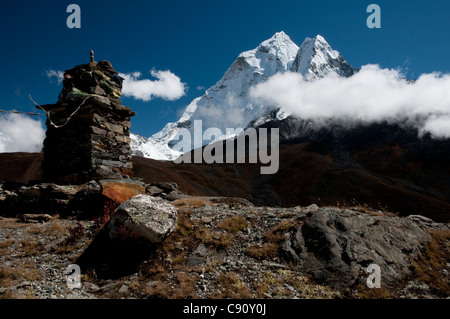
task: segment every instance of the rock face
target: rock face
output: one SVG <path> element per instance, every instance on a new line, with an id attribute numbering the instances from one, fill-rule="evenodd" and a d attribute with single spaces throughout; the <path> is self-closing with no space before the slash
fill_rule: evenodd
<path id="1" fill-rule="evenodd" d="M 109 235 L 112 243 L 118 243 L 131 239 L 145 242 L 149 244 L 158 244 L 163 242 L 165 238 L 176 229 L 178 217 L 177 209 L 168 202 L 163 199 L 146 195 L 138 195 L 133 197 L 119 206 L 112 215 L 109 225 Z"/>
<path id="2" fill-rule="evenodd" d="M 117 179 L 128 176 L 132 177 L 132 168 L 130 148 L 130 118 L 136 114 L 129 108 L 122 105 L 120 99 L 123 80 L 108 61 L 100 61 L 78 66 L 64 73 L 63 88 L 56 104 L 41 106 L 47 112 L 47 130 L 44 145 L 43 176 L 44 180 L 59 183 L 84 183 L 94 179 Z"/>
<path id="3" fill-rule="evenodd" d="M 380 216 L 372 216 L 347 209 L 343 210 L 336 208 L 320 208 L 316 206 L 304 217 L 304 221 L 294 233 L 288 235 L 288 239 L 284 244 L 283 249 L 289 257 L 299 263 L 301 268 L 314 276 L 317 281 L 340 287 L 354 285 L 370 264 L 378 264 L 381 269 L 381 279 L 383 283 L 393 283 L 410 274 L 411 261 L 419 255 L 421 251 L 430 240 L 430 235 L 419 226 L 420 220 L 412 218 L 404 218 Z"/>

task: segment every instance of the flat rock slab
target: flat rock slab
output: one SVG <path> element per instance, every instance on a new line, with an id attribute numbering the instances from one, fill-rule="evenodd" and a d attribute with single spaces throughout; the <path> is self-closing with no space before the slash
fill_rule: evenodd
<path id="1" fill-rule="evenodd" d="M 51 216 L 47 214 L 22 214 L 19 218 L 20 221 L 27 223 L 36 223 L 47 222 L 53 219 L 52 216 Z"/>
<path id="2" fill-rule="evenodd" d="M 117 243 L 124 242 L 131 240 L 143 241 L 149 244 L 157 244 L 161 243 L 176 229 L 178 218 L 178 213 L 176 208 L 164 199 L 147 195 L 136 195 L 129 200 L 122 203 L 113 213 L 109 225 L 109 234 L 111 241 Z"/>
<path id="3" fill-rule="evenodd" d="M 386 283 L 392 283 L 410 275 L 411 262 L 417 257 L 431 239 L 430 235 L 411 219 L 405 218 L 378 216 L 372 216 L 347 209 L 343 210 L 336 208 L 322 208 L 307 214 L 303 223 L 284 245 L 283 250 L 294 260 L 299 263 L 306 272 L 312 274 L 318 282 L 322 282 L 336 286 L 344 287 L 355 284 L 364 272 L 370 263 L 380 265 L 382 281 Z"/>

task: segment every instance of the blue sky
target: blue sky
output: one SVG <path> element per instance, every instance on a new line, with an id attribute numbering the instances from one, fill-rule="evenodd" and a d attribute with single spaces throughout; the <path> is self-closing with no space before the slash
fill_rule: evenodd
<path id="1" fill-rule="evenodd" d="M 371 63 L 379 64 L 383 68 L 403 68 L 409 77 L 416 78 L 421 74 L 435 72 L 450 73 L 450 1 L 399 0 L 393 1 L 370 0 L 324 1 L 268 1 L 264 0 L 190 1 L 171 0 L 159 1 L 79 1 L 1 1 L 0 8 L 0 32 L 2 71 L 0 82 L 0 109 L 34 112 L 36 108 L 28 98 L 29 93 L 40 104 L 56 103 L 62 84 L 45 74 L 50 70 L 66 70 L 80 64 L 89 62 L 89 50 L 94 49 L 96 60 L 109 60 L 119 72 L 128 73 L 140 71 L 143 78 L 152 79 L 149 70 L 169 70 L 180 78 L 188 87 L 185 95 L 174 102 L 156 98 L 146 102 L 127 97 L 122 98 L 123 103 L 138 113 L 132 120 L 132 132 L 147 136 L 157 133 L 168 121 L 176 121 L 183 110 L 194 99 L 204 93 L 198 87 L 208 88 L 218 81 L 240 52 L 252 49 L 278 31 L 284 30 L 299 47 L 304 38 L 321 34 L 335 50 L 339 51 L 350 64 L 356 67 Z M 70 29 L 66 27 L 67 5 L 75 3 L 81 7 L 81 29 Z M 381 7 L 381 29 L 368 29 L 366 8 L 373 2 Z"/>

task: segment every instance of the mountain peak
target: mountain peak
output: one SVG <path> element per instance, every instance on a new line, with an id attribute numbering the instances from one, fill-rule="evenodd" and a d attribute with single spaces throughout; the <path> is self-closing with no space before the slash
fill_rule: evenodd
<path id="1" fill-rule="evenodd" d="M 301 46 L 306 45 L 325 46 L 329 46 L 328 42 L 326 41 L 324 37 L 319 34 L 312 38 L 308 37 L 306 37 Z"/>
<path id="2" fill-rule="evenodd" d="M 240 54 L 237 61 L 238 62 L 240 58 L 245 60 L 247 64 L 254 68 L 257 72 L 266 76 L 270 76 L 278 72 L 284 72 L 290 68 L 299 48 L 290 38 L 285 32 L 281 31 L 274 34 L 271 38 L 264 41 L 256 48 L 252 50 L 246 51 Z"/>
<path id="3" fill-rule="evenodd" d="M 278 47 L 276 48 L 289 47 L 295 45 L 296 48 L 297 46 L 284 31 L 281 31 L 276 33 L 269 39 L 264 41 L 259 45 L 257 49 L 263 48 L 267 48 Z"/>
<path id="4" fill-rule="evenodd" d="M 276 32 L 271 38 L 263 42 L 269 41 L 272 40 L 282 39 L 281 40 L 287 39 L 290 40 L 290 37 L 283 31 L 279 31 L 281 32 Z"/>
<path id="5" fill-rule="evenodd" d="M 302 74 L 308 81 L 317 78 L 321 78 L 330 73 L 335 73 L 340 76 L 349 77 L 359 70 L 352 67 L 341 55 L 338 51 L 332 49 L 323 36 L 319 35 L 313 38 L 306 38 L 300 47 L 290 70 Z"/>
<path id="6" fill-rule="evenodd" d="M 326 40 L 325 41 L 324 37 L 318 34 L 314 39 L 316 40 L 316 42 L 324 43 L 328 44 Z"/>

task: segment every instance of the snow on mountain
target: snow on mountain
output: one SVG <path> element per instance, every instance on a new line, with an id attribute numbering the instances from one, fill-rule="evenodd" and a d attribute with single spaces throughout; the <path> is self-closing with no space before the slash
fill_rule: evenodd
<path id="1" fill-rule="evenodd" d="M 359 70 L 354 68 L 344 60 L 338 51 L 332 49 L 331 47 L 322 36 L 318 35 L 314 38 L 306 38 L 300 48 L 290 70 L 301 74 L 308 80 L 312 80 L 317 78 L 321 78 L 332 72 L 334 72 L 340 76 L 349 77 Z"/>
<path id="2" fill-rule="evenodd" d="M 253 100 L 249 98 L 248 93 L 251 86 L 263 82 L 276 73 L 289 71 L 301 73 L 308 80 L 322 77 L 331 72 L 335 72 L 342 76 L 349 76 L 358 70 L 349 65 L 338 52 L 332 49 L 322 36 L 318 35 L 314 38 L 306 38 L 299 48 L 288 36 L 282 31 L 277 33 L 271 38 L 261 43 L 257 48 L 241 53 L 219 81 L 205 92 L 203 96 L 194 99 L 187 107 L 185 111 L 177 122 L 168 124 L 159 132 L 148 139 L 134 134 L 131 135 L 132 142 L 131 147 L 133 154 L 160 160 L 173 160 L 183 153 L 172 150 L 173 145 L 177 143 L 181 127 L 189 130 L 193 138 L 194 120 L 202 120 L 202 130 L 212 127 L 220 129 L 224 136 L 215 136 L 216 140 L 231 137 L 225 134 L 227 128 L 246 128 L 250 123 L 254 126 L 276 119 L 281 120 L 291 115 L 282 109 L 277 110 L 274 106 L 255 104 Z M 211 141 L 192 140 L 191 147 L 207 144 Z"/>
<path id="3" fill-rule="evenodd" d="M 166 150 L 165 144 L 157 143 L 152 137 L 146 138 L 142 136 L 132 133 L 130 133 L 131 142 L 130 145 L 133 155 L 160 160 L 168 160 L 169 157 L 177 158 L 177 154 L 171 154 L 171 150 L 167 147 Z"/>

